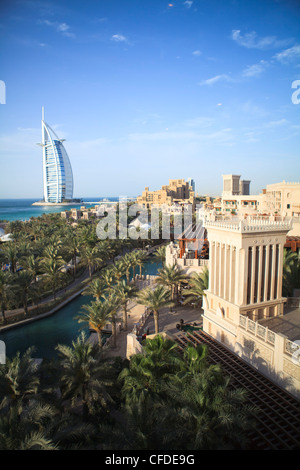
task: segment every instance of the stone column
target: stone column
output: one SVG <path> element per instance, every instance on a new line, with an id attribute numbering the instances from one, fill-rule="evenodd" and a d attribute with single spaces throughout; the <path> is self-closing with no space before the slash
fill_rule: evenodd
<path id="1" fill-rule="evenodd" d="M 221 297 L 222 297 L 222 292 L 223 278 L 222 274 L 223 268 L 223 250 L 222 243 L 220 243 L 219 246 L 219 264 L 218 269 L 219 273 L 218 286 L 218 296 Z"/>
<path id="2" fill-rule="evenodd" d="M 259 266 L 258 271 L 258 277 L 257 296 L 257 301 L 258 303 L 261 302 L 261 294 L 262 276 L 262 267 L 263 251 L 263 247 L 261 244 L 259 247 L 259 258 L 258 262 Z"/>
<path id="3" fill-rule="evenodd" d="M 277 294 L 277 298 L 281 298 L 282 296 L 282 283 L 283 265 L 283 248 L 281 244 L 279 242 L 279 246 L 278 257 L 279 255 L 278 264 L 278 275 Z"/>
<path id="4" fill-rule="evenodd" d="M 214 293 L 214 279 L 215 275 L 214 270 L 215 250 L 215 242 L 211 242 L 211 246 L 209 256 L 209 288 L 210 292 Z"/>
<path id="5" fill-rule="evenodd" d="M 272 300 L 274 299 L 274 295 L 275 277 L 276 259 L 276 245 L 274 244 L 271 246 L 273 247 L 272 254 L 272 263 L 271 280 L 270 299 Z"/>
<path id="6" fill-rule="evenodd" d="M 218 260 L 218 246 L 217 242 L 215 242 L 214 259 L 214 285 L 213 292 L 216 296 L 217 294 L 217 282 L 218 274 L 217 276 Z"/>
<path id="7" fill-rule="evenodd" d="M 256 247 L 254 246 L 252 246 L 252 260 L 251 273 L 251 277 L 250 281 L 251 285 L 250 292 L 250 303 L 253 304 L 254 302 L 254 298 L 255 278 L 256 260 Z"/>
<path id="8" fill-rule="evenodd" d="M 232 299 L 232 292 L 231 294 L 232 286 L 232 280 L 233 276 L 232 263 L 233 249 L 232 245 L 230 245 L 228 246 L 229 264 L 228 266 L 229 270 L 228 289 L 228 299 L 231 303 Z"/>
<path id="9" fill-rule="evenodd" d="M 266 250 L 265 269 L 265 276 L 264 295 L 264 301 L 267 301 L 268 291 L 269 273 L 269 258 L 270 252 L 269 254 L 270 249 L 270 245 L 267 244 L 266 246 Z"/>
<path id="10" fill-rule="evenodd" d="M 224 282 L 223 280 L 224 287 L 223 292 L 223 296 L 225 300 L 228 300 L 227 290 L 228 288 L 228 245 L 226 244 L 224 244 Z"/>

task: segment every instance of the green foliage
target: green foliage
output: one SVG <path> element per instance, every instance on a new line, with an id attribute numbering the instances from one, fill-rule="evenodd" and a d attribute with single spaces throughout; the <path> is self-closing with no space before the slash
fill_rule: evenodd
<path id="1" fill-rule="evenodd" d="M 40 366 L 33 358 L 34 349 L 30 349 L 22 355 L 18 354 L 0 368 L 0 450 L 67 450 L 71 449 L 126 450 L 154 449 L 159 450 L 236 449 L 246 446 L 247 430 L 252 429 L 255 411 L 247 405 L 245 391 L 231 388 L 229 379 L 222 372 L 220 366 L 208 364 L 206 346 L 200 346 L 196 349 L 190 345 L 182 355 L 174 342 L 159 335 L 143 342 L 143 353 L 132 356 L 130 361 L 119 358 L 107 360 L 98 345 L 89 342 L 83 332 L 70 346 L 57 345 L 58 358 L 50 361 L 44 360 Z"/>
<path id="2" fill-rule="evenodd" d="M 283 286 L 283 295 L 286 296 L 293 297 L 293 289 L 300 289 L 300 259 L 299 255 L 295 252 L 289 251 L 291 250 L 284 249 L 283 268 L 283 281 L 282 279 Z"/>

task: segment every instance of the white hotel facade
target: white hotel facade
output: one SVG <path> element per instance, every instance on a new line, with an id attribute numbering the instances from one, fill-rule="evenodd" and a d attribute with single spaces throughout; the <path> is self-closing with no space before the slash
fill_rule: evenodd
<path id="1" fill-rule="evenodd" d="M 44 120 L 44 112 L 43 110 L 42 123 L 42 141 L 41 145 L 43 149 L 43 183 L 44 203 L 60 203 L 72 200 L 73 196 L 73 177 L 72 170 L 69 158 L 63 144 L 64 139 L 60 139 L 49 125 Z"/>

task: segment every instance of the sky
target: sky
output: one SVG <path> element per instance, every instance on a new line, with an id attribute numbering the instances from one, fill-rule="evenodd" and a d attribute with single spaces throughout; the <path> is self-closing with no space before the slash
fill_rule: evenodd
<path id="1" fill-rule="evenodd" d="M 42 149 L 37 145 L 41 140 L 41 123 L 42 105 L 45 109 L 45 120 L 64 141 L 74 174 L 74 197 L 138 196 L 147 186 L 154 191 L 176 178 L 194 178 L 198 194 L 216 196 L 222 193 L 222 174 L 239 174 L 242 179 L 251 180 L 250 194 L 259 194 L 266 185 L 282 181 L 299 181 L 300 171 L 300 2 L 292 0 L 189 0 L 166 1 L 162 0 L 0 0 L 0 164 L 0 198 L 42 198 Z"/>

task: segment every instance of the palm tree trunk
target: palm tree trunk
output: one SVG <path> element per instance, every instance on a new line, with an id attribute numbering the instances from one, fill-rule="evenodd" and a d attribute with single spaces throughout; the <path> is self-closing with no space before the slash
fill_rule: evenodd
<path id="1" fill-rule="evenodd" d="M 114 320 L 112 320 L 112 330 L 113 344 L 113 348 L 117 347 L 116 346 L 116 321 Z"/>
<path id="2" fill-rule="evenodd" d="M 128 318 L 127 313 L 127 302 L 125 302 L 123 312 L 123 322 L 124 328 L 123 326 L 124 331 L 127 331 L 128 322 L 127 321 Z"/>
<path id="3" fill-rule="evenodd" d="M 98 329 L 97 331 L 98 343 L 100 348 L 102 349 L 102 333 L 101 329 Z"/>
<path id="4" fill-rule="evenodd" d="M 28 314 L 27 298 L 25 298 L 23 302 L 23 305 L 25 316 L 29 315 Z"/>
<path id="5" fill-rule="evenodd" d="M 155 329 L 155 333 L 158 334 L 159 332 L 159 321 L 158 323 L 159 316 L 159 312 L 155 310 L 153 314 L 154 318 Z"/>
<path id="6" fill-rule="evenodd" d="M 5 306 L 3 301 L 2 303 L 2 309 L 1 307 L 2 312 L 3 322 L 6 323 L 7 321 L 5 314 Z"/>

